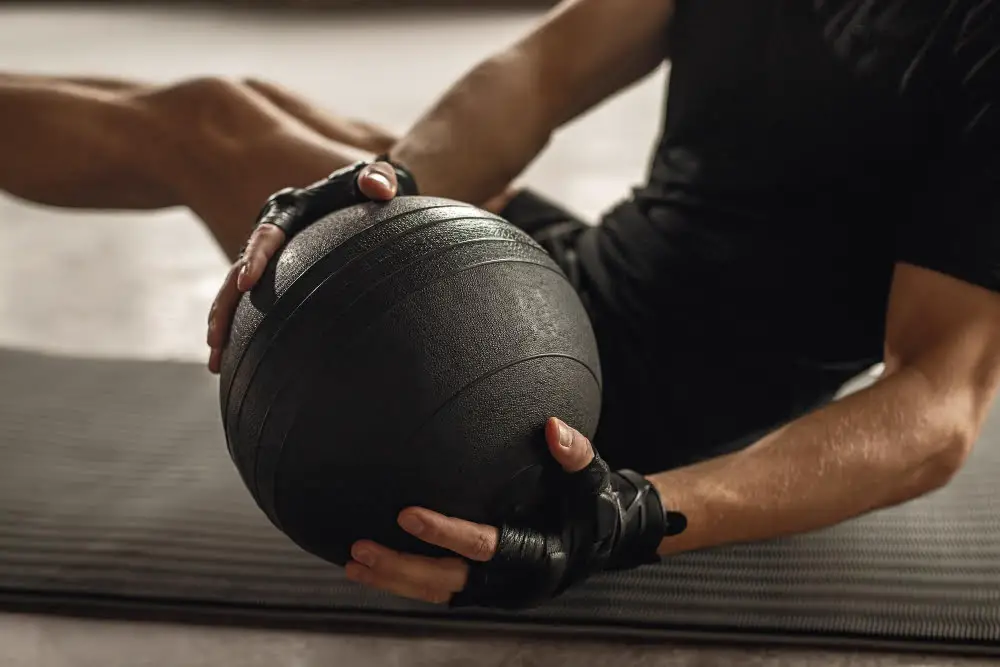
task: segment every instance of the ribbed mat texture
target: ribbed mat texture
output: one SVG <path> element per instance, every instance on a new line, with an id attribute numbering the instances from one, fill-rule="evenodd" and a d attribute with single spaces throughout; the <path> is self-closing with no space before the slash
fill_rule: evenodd
<path id="1" fill-rule="evenodd" d="M 414 624 L 466 621 L 485 630 L 495 623 L 555 633 L 585 628 L 593 635 L 694 633 L 755 639 L 807 638 L 816 643 L 849 638 L 986 650 L 1000 643 L 1000 429 L 996 414 L 964 472 L 948 487 L 923 499 L 821 532 L 786 540 L 684 555 L 628 574 L 601 578 L 532 613 L 455 612 L 369 593 L 343 579 L 340 570 L 301 552 L 269 524 L 245 490 L 227 453 L 220 426 L 216 381 L 201 366 L 190 364 L 71 359 L 14 351 L 0 351 L 0 606 L 29 598 L 75 599 L 78 606 L 111 599 L 151 608 L 164 603 L 180 609 L 236 608 L 262 619 L 292 610 L 303 616 L 354 616 L 364 621 L 411 619 Z"/>

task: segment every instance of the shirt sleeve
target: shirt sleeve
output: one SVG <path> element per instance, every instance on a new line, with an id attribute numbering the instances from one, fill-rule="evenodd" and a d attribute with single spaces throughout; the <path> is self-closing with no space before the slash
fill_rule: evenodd
<path id="1" fill-rule="evenodd" d="M 991 290 L 1000 291 L 1000 38 L 1000 22 L 995 11 L 991 17 L 992 30 L 982 30 L 982 16 L 970 16 L 958 30 L 949 50 L 949 86 L 941 86 L 941 94 L 947 94 L 948 121 L 943 124 L 947 148 L 937 151 L 921 191 L 914 199 L 910 214 L 898 221 L 896 240 L 897 260 L 939 272 Z M 1000 3 L 991 1 L 982 4 L 996 6 Z"/>

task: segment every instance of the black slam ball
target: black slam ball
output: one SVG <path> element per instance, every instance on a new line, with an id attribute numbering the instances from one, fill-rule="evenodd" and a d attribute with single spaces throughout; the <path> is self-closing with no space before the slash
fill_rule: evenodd
<path id="1" fill-rule="evenodd" d="M 292 239 L 272 261 L 260 283 L 240 301 L 222 363 L 220 399 L 229 452 L 251 494 L 272 522 L 303 549 L 336 564 L 346 564 L 351 544 L 361 538 L 411 552 L 437 556 L 444 552 L 407 535 L 395 523 L 400 509 L 418 506 L 493 526 L 507 519 L 544 516 L 543 475 L 555 465 L 544 441 L 544 423 L 551 415 L 562 419 L 592 438 L 601 408 L 601 374 L 594 332 L 582 303 L 560 268 L 530 236 L 497 216 L 466 204 L 438 198 L 404 197 L 385 203 L 365 203 L 327 216 Z"/>

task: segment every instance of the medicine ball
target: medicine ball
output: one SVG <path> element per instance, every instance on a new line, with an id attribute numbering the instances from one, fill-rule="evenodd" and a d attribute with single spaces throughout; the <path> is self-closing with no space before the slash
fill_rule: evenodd
<path id="1" fill-rule="evenodd" d="M 544 472 L 556 466 L 543 440 L 545 420 L 555 415 L 592 438 L 601 408 L 601 373 L 594 334 L 583 304 L 557 264 L 530 236 L 492 213 L 459 202 L 429 197 L 402 197 L 386 203 L 366 203 L 328 215 L 293 238 L 273 259 L 261 281 L 240 301 L 222 363 L 220 397 L 228 450 L 253 498 L 273 523 L 303 549 L 339 565 L 348 562 L 351 543 L 363 538 L 409 552 L 438 555 L 444 552 L 407 535 L 396 524 L 398 512 L 408 506 L 422 506 L 448 515 L 494 525 L 511 518 L 540 516 Z"/>

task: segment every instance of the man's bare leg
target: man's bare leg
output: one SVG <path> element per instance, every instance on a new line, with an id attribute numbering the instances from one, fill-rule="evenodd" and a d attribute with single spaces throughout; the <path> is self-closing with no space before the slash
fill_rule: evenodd
<path id="1" fill-rule="evenodd" d="M 33 84 L 40 86 L 71 85 L 98 91 L 137 91 L 154 86 L 153 84 L 118 78 L 108 77 L 64 76 L 0 72 L 0 85 L 7 84 L 18 84 L 22 85 Z"/>
<path id="2" fill-rule="evenodd" d="M 0 74 L 0 166 L 0 190 L 30 201 L 58 207 L 149 210 L 185 205 L 200 217 L 230 259 L 235 260 L 265 199 L 273 192 L 289 185 L 306 185 L 322 178 L 339 167 L 386 152 L 396 143 L 396 136 L 376 124 L 334 115 L 276 84 L 254 80 L 231 82 L 208 77 L 164 86 L 118 79 Z M 484 205 L 498 212 L 512 193 L 507 192 Z"/>
<path id="3" fill-rule="evenodd" d="M 0 77 L 0 144 L 5 148 L 0 154 L 0 188 L 18 197 L 51 206 L 94 208 L 155 209 L 179 204 L 176 193 L 169 192 L 167 181 L 159 171 L 164 166 L 157 160 L 148 157 L 165 152 L 155 144 L 166 138 L 149 135 L 144 118 L 128 105 L 123 92 L 85 86 L 61 80 L 44 81 L 38 78 L 6 75 Z M 140 145 L 149 147 L 148 151 L 139 150 Z"/>
<path id="4" fill-rule="evenodd" d="M 387 150 L 395 140 L 388 132 L 372 124 L 332 116 L 274 84 L 255 81 L 239 83 L 207 78 L 161 86 L 111 79 L 41 77 L 30 75 L 0 74 L 0 163 L 0 189 L 32 202 L 59 207 L 150 210 L 186 205 L 204 221 L 229 258 L 234 260 L 265 198 L 286 185 L 306 185 L 351 162 Z"/>

